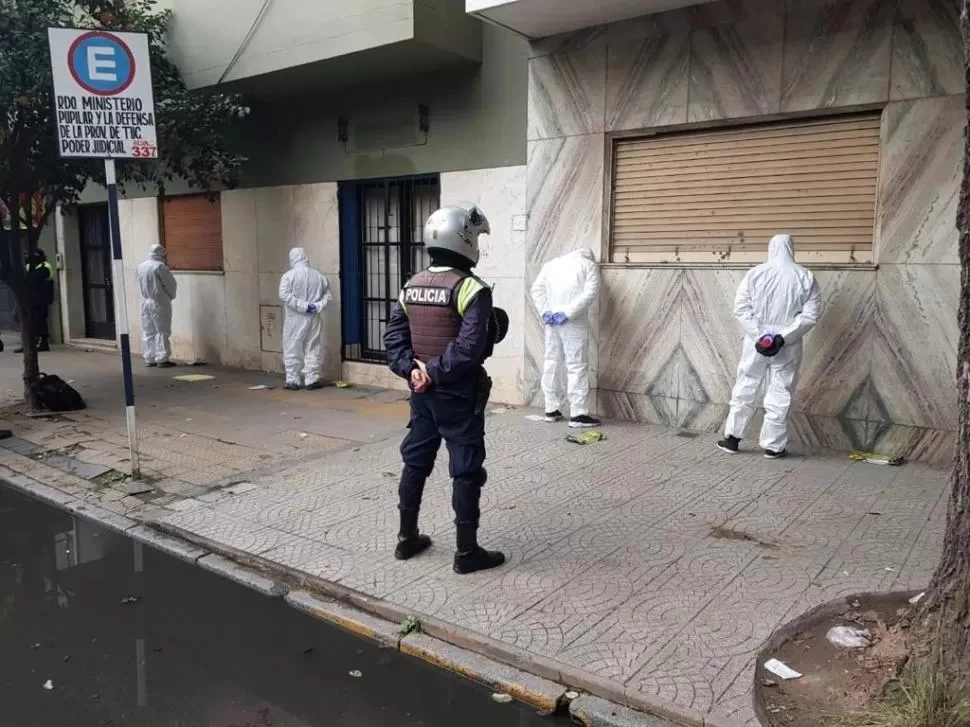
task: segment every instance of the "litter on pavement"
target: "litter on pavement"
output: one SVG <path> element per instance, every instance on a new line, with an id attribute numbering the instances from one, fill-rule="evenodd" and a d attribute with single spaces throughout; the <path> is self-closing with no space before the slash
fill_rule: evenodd
<path id="1" fill-rule="evenodd" d="M 509 703 L 512 701 L 512 697 L 510 695 L 501 693 L 493 693 L 492 697 L 493 701 L 500 703 Z"/>
<path id="2" fill-rule="evenodd" d="M 901 466 L 906 462 L 905 457 L 883 454 L 870 453 L 858 451 L 854 451 L 849 456 L 851 460 L 874 464 L 892 466 Z"/>
<path id="3" fill-rule="evenodd" d="M 925 596 L 925 591 L 920 593 L 908 600 L 911 605 L 917 605 Z"/>
<path id="4" fill-rule="evenodd" d="M 872 646 L 871 634 L 867 629 L 851 626 L 838 626 L 830 629 L 827 633 L 826 638 L 832 645 L 843 648 L 866 648 Z"/>
<path id="5" fill-rule="evenodd" d="M 354 385 L 351 383 L 343 380 L 339 380 L 335 382 L 336 388 L 343 389 L 350 388 Z"/>
<path id="6" fill-rule="evenodd" d="M 48 679 L 43 685 L 44 689 L 49 691 L 53 690 L 54 686 L 52 680 Z"/>
<path id="7" fill-rule="evenodd" d="M 172 378 L 175 380 L 187 382 L 197 382 L 215 379 L 215 376 L 203 374 L 187 374 L 175 376 Z"/>
<path id="8" fill-rule="evenodd" d="M 256 385 L 248 387 L 249 390 L 253 391 L 268 390 L 272 388 L 272 387 L 266 385 L 260 384 L 261 385 Z"/>
<path id="9" fill-rule="evenodd" d="M 802 674 L 792 669 L 784 663 L 776 659 L 772 659 L 764 663 L 764 668 L 768 671 L 784 680 L 789 680 L 801 678 Z"/>
<path id="10" fill-rule="evenodd" d="M 357 670 L 353 670 L 349 672 L 349 676 L 353 677 L 354 678 L 360 678 L 363 676 L 361 671 Z"/>
<path id="11" fill-rule="evenodd" d="M 565 441 L 581 445 L 585 445 L 606 440 L 608 438 L 603 433 L 596 431 L 589 431 L 579 435 L 571 434 L 565 437 Z"/>

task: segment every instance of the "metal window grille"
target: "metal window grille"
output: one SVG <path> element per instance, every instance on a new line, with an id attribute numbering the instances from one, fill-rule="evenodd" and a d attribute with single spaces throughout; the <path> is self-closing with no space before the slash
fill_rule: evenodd
<path id="1" fill-rule="evenodd" d="M 361 219 L 360 229 L 361 313 L 360 358 L 366 361 L 386 361 L 383 338 L 392 307 L 397 300 L 401 287 L 408 278 L 428 265 L 429 259 L 424 245 L 423 232 L 426 220 L 439 205 L 440 187 L 437 177 L 400 180 L 390 180 L 362 183 L 358 188 L 358 200 Z"/>

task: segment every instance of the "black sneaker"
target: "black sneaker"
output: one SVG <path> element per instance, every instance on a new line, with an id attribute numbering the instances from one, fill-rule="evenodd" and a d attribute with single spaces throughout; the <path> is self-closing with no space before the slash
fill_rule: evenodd
<path id="1" fill-rule="evenodd" d="M 563 417 L 561 411 L 557 410 L 552 412 L 546 412 L 544 415 L 544 421 L 548 423 L 555 423 L 561 421 Z"/>
<path id="2" fill-rule="evenodd" d="M 165 362 L 158 363 L 158 367 L 161 368 L 171 368 L 176 366 L 177 365 L 173 362 L 169 361 L 165 361 Z"/>
<path id="3" fill-rule="evenodd" d="M 601 424 L 600 420 L 588 415 L 579 415 L 581 416 L 572 417 L 569 423 L 569 427 L 574 428 L 590 428 L 599 426 Z"/>
<path id="4" fill-rule="evenodd" d="M 717 447 L 724 452 L 731 454 L 738 454 L 739 448 L 740 440 L 733 436 L 727 436 L 726 438 L 717 442 Z"/>
<path id="5" fill-rule="evenodd" d="M 416 535 L 404 538 L 399 538 L 394 554 L 395 558 L 402 561 L 407 560 L 425 551 L 432 545 L 432 541 L 429 536 L 422 534 Z"/>
<path id="6" fill-rule="evenodd" d="M 146 362 L 146 367 L 152 368 L 157 367 L 157 364 L 154 362 Z"/>
<path id="7" fill-rule="evenodd" d="M 456 552 L 454 559 L 453 569 L 456 574 L 468 574 L 498 567 L 505 563 L 505 555 L 499 551 L 488 551 L 480 547 L 468 552 Z"/>
<path id="8" fill-rule="evenodd" d="M 298 391 L 300 388 L 299 384 L 293 383 L 286 383 L 283 388 L 288 391 Z"/>
<path id="9" fill-rule="evenodd" d="M 13 350 L 13 353 L 18 354 L 24 353 L 22 352 L 24 351 L 23 347 L 18 347 Z"/>
<path id="10" fill-rule="evenodd" d="M 320 381 L 317 381 L 312 383 L 305 386 L 305 390 L 310 391 L 320 390 L 324 388 L 324 384 Z"/>
<path id="11" fill-rule="evenodd" d="M 764 458 L 773 460 L 776 459 L 781 459 L 787 457 L 787 450 L 778 451 L 768 450 L 764 450 Z"/>

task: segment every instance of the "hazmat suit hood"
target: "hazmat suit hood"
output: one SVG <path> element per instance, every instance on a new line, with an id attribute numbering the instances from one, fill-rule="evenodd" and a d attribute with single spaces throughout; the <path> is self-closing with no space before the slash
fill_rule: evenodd
<path id="1" fill-rule="evenodd" d="M 577 251 L 578 255 L 587 260 L 591 262 L 595 262 L 595 255 L 592 249 L 588 248 L 583 248 Z"/>
<path id="2" fill-rule="evenodd" d="M 290 269 L 294 269 L 301 265 L 309 265 L 309 258 L 306 249 L 301 247 L 291 249 L 289 256 Z"/>
<path id="3" fill-rule="evenodd" d="M 150 248 L 149 255 L 149 259 L 154 261 L 159 262 L 163 261 L 166 255 L 166 251 L 164 247 L 160 245 L 154 245 Z"/>
<path id="4" fill-rule="evenodd" d="M 793 238 L 787 234 L 777 234 L 770 240 L 769 249 L 768 262 L 778 264 L 795 263 Z"/>

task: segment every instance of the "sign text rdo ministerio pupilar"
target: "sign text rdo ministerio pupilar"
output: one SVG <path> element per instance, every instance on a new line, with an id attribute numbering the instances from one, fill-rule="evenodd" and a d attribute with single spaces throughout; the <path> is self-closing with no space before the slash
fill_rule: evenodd
<path id="1" fill-rule="evenodd" d="M 147 36 L 140 34 L 50 28 L 49 36 L 56 101 L 56 111 L 60 156 L 112 158 L 157 158 L 157 142 Z"/>

